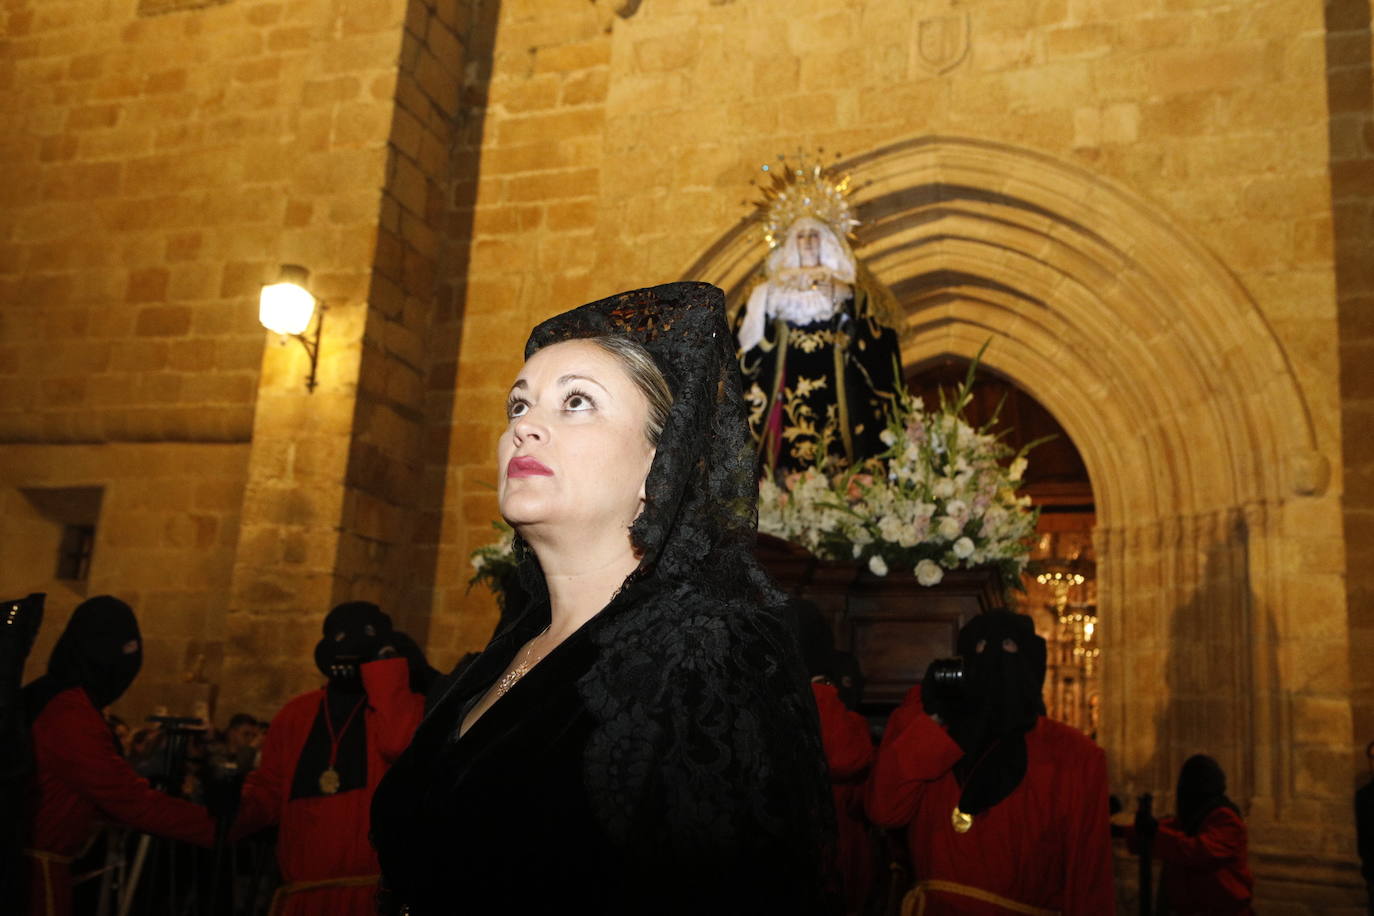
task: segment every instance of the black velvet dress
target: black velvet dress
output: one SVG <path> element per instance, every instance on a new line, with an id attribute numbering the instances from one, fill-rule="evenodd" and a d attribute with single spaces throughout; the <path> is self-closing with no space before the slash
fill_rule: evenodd
<path id="1" fill-rule="evenodd" d="M 534 330 L 526 354 L 562 340 L 612 333 L 628 336 L 649 350 L 675 396 L 645 486 L 645 507 L 629 532 L 642 563 L 603 610 L 546 656 L 458 738 L 464 716 L 551 618 L 538 559 L 516 538 L 522 583 L 531 591 L 527 608 L 499 631 L 485 651 L 453 678 L 373 797 L 372 832 L 382 870 L 384 908 L 420 915 L 469 913 L 740 914 L 833 912 L 831 876 L 823 872 L 835 831 L 817 714 L 782 597 L 757 567 L 752 555 L 757 487 L 735 356 L 719 290 L 706 284 L 682 283 L 623 294 L 551 319 Z"/>
<path id="2" fill-rule="evenodd" d="M 616 910 L 615 887 L 624 869 L 609 838 L 596 824 L 582 780 L 582 750 L 596 724 L 577 693 L 576 682 L 587 671 L 595 650 L 585 626 L 568 638 L 494 703 L 461 738 L 454 739 L 460 722 L 504 670 L 520 647 L 543 627 L 521 626 L 495 641 L 431 713 L 377 792 L 373 806 L 373 830 L 390 890 L 415 913 L 553 912 L 562 910 L 572 886 L 580 889 L 572 895 L 598 910 Z"/>
<path id="3" fill-rule="evenodd" d="M 817 849 L 817 800 L 807 756 L 813 752 L 806 731 L 798 731 L 791 754 L 764 753 L 748 734 L 754 715 L 786 715 L 786 702 L 768 703 L 759 689 L 742 686 L 736 707 L 726 697 L 701 695 L 703 681 L 688 670 L 675 671 L 682 689 L 662 716 L 608 742 L 644 749 L 623 758 L 604 746 L 605 730 L 587 697 L 607 620 L 598 618 L 569 637 L 502 696 L 458 739 L 457 726 L 542 623 L 537 612 L 497 639 L 432 712 L 376 792 L 372 822 L 391 910 L 406 904 L 415 915 L 466 913 L 825 912 L 825 878 L 809 851 Z M 762 660 L 773 650 L 761 644 L 739 649 Z M 693 791 L 694 767 L 709 771 Z M 710 629 L 723 622 L 700 618 L 695 625 Z M 684 658 L 684 669 L 703 661 Z M 804 835 L 787 832 L 801 825 Z"/>

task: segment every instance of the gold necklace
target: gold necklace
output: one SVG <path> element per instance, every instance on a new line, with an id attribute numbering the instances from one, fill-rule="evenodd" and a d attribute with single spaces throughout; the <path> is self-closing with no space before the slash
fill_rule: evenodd
<path id="1" fill-rule="evenodd" d="M 547 626 L 526 644 L 520 658 L 514 666 L 499 679 L 494 689 L 494 698 L 498 699 L 505 695 L 534 665 L 541 661 L 546 653 L 532 659 L 531 655 L 534 642 L 548 632 L 549 627 Z"/>
<path id="2" fill-rule="evenodd" d="M 341 778 L 335 767 L 341 739 L 357 713 L 365 704 L 368 697 L 364 696 L 354 708 L 336 735 L 326 697 L 321 699 L 321 710 L 328 729 L 330 741 L 330 753 L 327 766 L 318 779 L 319 788 L 324 795 L 334 795 L 341 787 Z"/>

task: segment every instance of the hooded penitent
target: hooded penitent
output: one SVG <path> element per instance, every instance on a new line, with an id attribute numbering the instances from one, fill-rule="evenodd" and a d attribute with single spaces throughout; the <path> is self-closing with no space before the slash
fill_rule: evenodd
<path id="1" fill-rule="evenodd" d="M 653 886 L 655 911 L 696 904 L 716 908 L 726 899 L 724 887 L 790 912 L 809 912 L 821 895 L 822 849 L 832 841 L 833 817 L 814 706 L 783 599 L 754 561 L 757 484 L 732 335 L 725 322 L 723 294 L 708 283 L 677 283 L 619 294 L 549 319 L 531 332 L 525 356 L 564 341 L 602 336 L 624 337 L 644 347 L 665 378 L 674 398 L 645 481 L 645 506 L 627 533 L 640 562 L 605 608 L 491 707 L 463 738 L 458 735 L 465 710 L 551 620 L 547 590 L 537 557 L 519 536 L 514 547 L 529 600 L 439 701 L 377 793 L 372 818 L 384 874 L 413 912 L 440 912 L 454 876 L 434 874 L 435 848 L 483 849 L 504 826 L 509 809 L 487 804 L 491 783 L 528 759 L 517 747 L 548 744 L 577 728 L 577 737 L 539 760 L 538 793 L 553 774 L 577 773 L 572 785 L 549 803 L 570 811 L 581 805 L 595 826 L 565 816 L 545 824 L 542 806 L 527 829 L 532 836 L 584 831 L 584 841 L 547 850 L 560 868 L 604 842 L 614 851 L 567 874 L 560 899 L 569 911 L 598 894 L 631 894 L 629 887 Z M 478 837 L 447 838 L 463 828 L 434 820 L 431 798 L 444 796 L 444 785 Z M 510 753 L 479 785 L 462 781 L 491 755 Z M 567 714 L 550 720 L 546 712 L 555 702 Z M 447 753 L 453 762 L 447 771 L 432 763 Z M 507 858 L 486 867 L 511 871 Z M 535 856 L 542 876 L 553 866 Z"/>
<path id="2" fill-rule="evenodd" d="M 367 752 L 366 719 L 363 708 L 367 701 L 360 672 L 361 664 L 375 660 L 380 649 L 394 640 L 391 618 L 371 602 L 357 601 L 339 604 L 324 618 L 322 638 L 314 651 L 316 665 L 328 679 L 325 696 L 299 757 L 293 777 L 290 797 L 294 799 L 336 794 L 367 787 Z M 327 771 L 334 774 L 323 783 L 321 775 Z"/>
<path id="3" fill-rule="evenodd" d="M 1226 776 L 1216 759 L 1200 754 L 1190 757 L 1183 765 L 1178 779 L 1176 801 L 1178 822 L 1186 834 L 1197 835 L 1207 815 L 1219 807 L 1227 807 L 1239 814 L 1239 808 L 1226 796 Z"/>
<path id="4" fill-rule="evenodd" d="M 86 600 L 76 608 L 51 653 L 46 674 L 27 685 L 24 692 L 28 716 L 31 723 L 51 699 L 62 691 L 76 687 L 83 688 L 96 709 L 103 709 L 124 694 L 137 676 L 142 663 L 142 641 L 136 617 L 128 604 L 111 596 L 100 596 Z"/>
<path id="5" fill-rule="evenodd" d="M 1046 645 L 1028 616 L 1002 611 L 990 611 L 974 617 L 958 634 L 957 649 L 965 664 L 961 696 L 948 700 L 936 709 L 947 724 L 950 735 L 964 751 L 964 757 L 956 766 L 956 773 L 964 787 L 959 808 L 972 816 L 991 808 L 1014 791 L 1025 775 L 1027 764 L 1025 736 L 1044 712 L 1042 690 L 1046 668 Z"/>
<path id="6" fill-rule="evenodd" d="M 373 603 L 360 601 L 339 604 L 326 617 L 323 624 L 323 638 L 316 646 L 314 655 L 317 668 L 329 679 L 330 689 L 356 692 L 362 689 L 359 667 L 362 663 L 375 659 L 380 648 L 385 645 L 392 632 L 392 619 Z"/>

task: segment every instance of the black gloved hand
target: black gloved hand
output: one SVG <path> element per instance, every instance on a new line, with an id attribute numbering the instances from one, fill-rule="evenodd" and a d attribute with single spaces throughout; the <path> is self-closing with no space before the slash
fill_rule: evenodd
<path id="1" fill-rule="evenodd" d="M 221 841 L 237 816 L 245 773 L 238 768 L 236 761 L 224 759 L 211 761 L 205 769 L 203 785 L 203 797 L 209 813 L 217 824 L 217 837 Z"/>

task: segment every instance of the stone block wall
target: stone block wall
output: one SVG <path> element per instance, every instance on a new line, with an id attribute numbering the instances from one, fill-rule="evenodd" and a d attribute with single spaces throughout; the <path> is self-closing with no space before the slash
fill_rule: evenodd
<path id="1" fill-rule="evenodd" d="M 0 449 L 16 444 L 235 443 L 241 465 L 217 483 L 242 517 L 219 605 L 196 624 L 220 641 L 207 674 L 258 715 L 269 715 L 293 691 L 315 682 L 309 655 L 324 611 L 338 599 L 373 596 L 408 578 L 397 546 L 413 536 L 393 506 L 418 460 L 419 393 L 428 368 L 416 352 L 428 318 L 437 213 L 420 167 L 443 182 L 455 75 L 464 65 L 454 37 L 464 28 L 466 5 L 458 2 L 229 0 L 218 4 L 108 4 L 94 0 L 9 3 L 1 14 L 0 89 L 7 98 L 0 120 L 0 373 Z M 317 392 L 306 393 L 303 348 L 269 339 L 256 320 L 257 291 L 284 262 L 307 266 L 312 290 L 326 306 Z M 109 592 L 136 592 L 147 574 L 130 563 L 104 582 Z M 406 27 L 422 41 L 424 54 L 404 46 Z M 417 94 L 444 104 L 432 114 L 414 102 Z M 77 461 L 48 452 L 57 467 Z"/>
<path id="2" fill-rule="evenodd" d="M 346 600 L 374 600 L 423 645 L 428 641 L 438 525 L 433 506 L 441 504 L 451 392 L 434 383 L 452 363 L 459 325 L 451 303 L 439 303 L 439 264 L 446 247 L 449 156 L 460 119 L 460 90 L 468 56 L 473 5 L 437 0 L 407 0 L 376 22 L 395 44 L 372 59 L 391 69 L 377 92 L 369 144 L 376 154 L 372 181 L 354 184 L 358 213 L 371 213 L 366 251 L 319 251 L 314 255 L 349 277 L 327 313 L 326 337 L 337 371 L 312 398 L 303 395 L 297 382 L 272 375 L 265 361 L 259 392 L 244 516 L 245 545 L 236 556 L 225 681 L 259 705 L 268 706 L 319 682 L 310 653 L 327 608 Z M 431 656 L 439 667 L 450 666 L 453 658 L 441 650 Z"/>
<path id="3" fill-rule="evenodd" d="M 1356 769 L 1363 773 L 1366 764 L 1364 749 L 1374 738 L 1374 670 L 1364 661 L 1370 646 L 1374 646 L 1374 68 L 1371 64 L 1371 8 L 1367 0 L 1347 0 L 1326 5 L 1327 82 L 1330 111 L 1330 165 L 1340 339 L 1341 422 L 1344 441 L 1344 531 L 1347 550 L 1347 602 L 1349 614 Z"/>
<path id="4" fill-rule="evenodd" d="M 239 534 L 239 514 L 248 454 L 246 444 L 125 444 L 89 445 L 4 445 L 0 450 L 0 578 L 7 598 L 39 590 L 48 594 L 43 626 L 26 671 L 26 680 L 43 673 L 49 653 L 76 605 L 87 597 L 115 593 L 136 609 L 144 639 L 144 666 L 132 690 L 114 706 L 135 727 L 158 705 L 175 713 L 190 714 L 196 702 L 211 700 L 223 652 L 230 576 Z M 80 584 L 55 578 L 62 515 L 43 505 L 42 494 L 68 488 L 97 488 L 102 492 L 88 578 Z"/>
<path id="5" fill-rule="evenodd" d="M 368 260 L 376 207 L 359 206 L 359 196 L 375 198 L 383 159 L 374 135 L 390 120 L 386 93 L 395 77 L 386 60 L 399 16 L 375 12 L 395 4 L 237 1 L 156 16 L 138 16 L 133 5 L 67 0 L 8 4 L 4 14 L 5 43 L 1 71 L 4 182 L 0 194 L 0 296 L 4 317 L 0 371 L 8 373 L 0 400 L 0 436 L 7 441 L 246 441 L 250 435 L 263 335 L 256 322 L 256 291 L 283 260 L 315 265 L 319 294 L 337 297 L 348 279 L 320 268 L 319 253 L 328 252 L 345 265 Z"/>
<path id="6" fill-rule="evenodd" d="M 440 277 L 451 291 L 462 329 L 453 382 L 436 375 L 455 392 L 447 435 L 446 484 L 437 553 L 431 652 L 451 656 L 484 646 L 498 617 L 495 602 L 484 588 L 469 589 L 469 551 L 496 538 L 496 441 L 505 424 L 503 400 L 520 366 L 525 338 L 534 323 L 561 308 L 618 290 L 614 283 L 594 281 L 601 185 L 605 101 L 608 89 L 611 39 L 604 16 L 591 4 L 522 2 L 501 2 L 494 40 L 469 94 L 469 109 L 484 112 L 466 124 L 455 151 L 450 215 L 454 255 Z"/>

